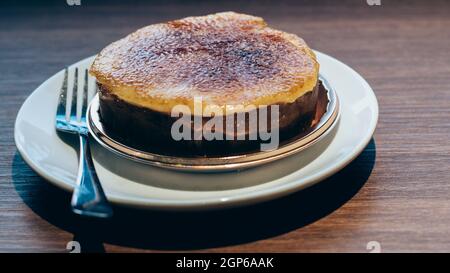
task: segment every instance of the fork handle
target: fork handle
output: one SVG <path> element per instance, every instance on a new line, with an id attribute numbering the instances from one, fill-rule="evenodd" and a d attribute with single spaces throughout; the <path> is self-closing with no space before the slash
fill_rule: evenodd
<path id="1" fill-rule="evenodd" d="M 76 187 L 75 188 L 72 197 L 72 210 L 76 213 L 82 215 L 105 218 L 111 217 L 113 213 L 112 209 L 108 202 L 100 183 L 95 170 L 91 155 L 91 150 L 90 150 L 88 133 L 79 133 L 80 145 L 80 151 L 79 164 Z"/>

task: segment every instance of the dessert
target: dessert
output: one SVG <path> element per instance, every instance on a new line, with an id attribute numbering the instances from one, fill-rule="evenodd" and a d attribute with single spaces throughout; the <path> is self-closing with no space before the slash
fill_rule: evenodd
<path id="1" fill-rule="evenodd" d="M 109 45 L 98 54 L 89 71 L 98 81 L 100 104 L 100 117 L 105 129 L 129 146 L 147 150 L 165 148 L 198 155 L 212 154 L 230 150 L 239 151 L 254 149 L 261 139 L 250 139 L 254 129 L 252 115 L 255 111 L 260 117 L 261 109 L 266 107 L 269 114 L 275 107 L 279 110 L 275 129 L 284 137 L 308 127 L 314 118 L 320 84 L 318 77 L 319 65 L 313 52 L 302 39 L 295 35 L 269 28 L 262 18 L 231 12 L 225 12 L 204 16 L 192 17 L 144 27 L 122 39 Z M 190 117 L 191 139 L 176 140 L 173 135 L 173 125 L 182 116 L 173 114 L 174 107 L 182 105 L 180 114 Z M 209 140 L 195 137 L 196 132 L 214 117 L 222 119 L 222 127 L 215 126 L 213 132 L 224 135 L 222 139 Z M 203 109 L 216 109 L 209 116 L 196 108 L 196 99 L 200 98 L 200 105 Z M 243 122 L 236 118 L 227 120 L 230 115 L 236 116 L 243 114 Z M 227 132 L 227 124 L 235 129 Z M 201 127 L 194 125 L 196 119 Z M 267 126 L 273 127 L 269 119 Z"/>

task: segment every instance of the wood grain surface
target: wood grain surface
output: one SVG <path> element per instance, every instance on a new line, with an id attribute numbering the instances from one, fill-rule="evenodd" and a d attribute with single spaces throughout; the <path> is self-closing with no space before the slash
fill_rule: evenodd
<path id="1" fill-rule="evenodd" d="M 233 252 L 367 252 L 367 242 L 378 241 L 383 252 L 450 252 L 450 16 L 450 1 L 381 1 L 381 6 L 368 6 L 365 0 L 343 1 L 178 1 L 138 2 L 128 0 L 126 5 L 115 1 L 81 1 L 82 6 L 70 7 L 62 0 L 35 4 L 19 1 L 0 4 L 0 252 L 65 252 L 68 241 L 79 240 L 85 252 L 190 251 Z M 29 168 L 18 153 L 13 140 L 14 121 L 22 103 L 40 83 L 67 65 L 94 54 L 108 44 L 144 25 L 191 15 L 199 15 L 226 10 L 233 10 L 262 16 L 274 27 L 300 35 L 313 48 L 338 58 L 358 71 L 374 89 L 380 105 L 379 123 L 372 141 L 360 156 L 340 173 L 309 189 L 274 201 L 249 207 L 205 213 L 165 213 L 116 208 L 116 215 L 112 220 L 104 221 L 80 218 L 70 212 L 68 194 L 48 184 Z"/>

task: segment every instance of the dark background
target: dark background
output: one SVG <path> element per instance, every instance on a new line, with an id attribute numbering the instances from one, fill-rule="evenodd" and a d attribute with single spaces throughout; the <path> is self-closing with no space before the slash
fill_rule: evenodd
<path id="1" fill-rule="evenodd" d="M 450 52 L 450 1 L 381 1 L 381 6 L 368 6 L 365 0 L 341 1 L 99 1 L 81 0 L 81 6 L 68 6 L 65 0 L 51 1 L 0 1 L 0 251 L 45 251 L 64 252 L 67 242 L 75 239 L 81 242 L 83 251 L 128 251 L 159 250 L 313 252 L 318 251 L 365 252 L 368 241 L 379 241 L 383 252 L 450 251 Z M 108 44 L 145 25 L 193 15 L 199 15 L 228 10 L 253 14 L 265 18 L 271 26 L 300 35 L 313 48 L 335 57 L 351 66 L 363 76 L 375 90 L 380 106 L 380 119 L 374 138 L 361 155 L 349 166 L 333 177 L 311 188 L 278 200 L 250 207 L 205 213 L 160 213 L 116 208 L 116 217 L 108 221 L 86 220 L 70 214 L 68 194 L 46 183 L 26 165 L 16 150 L 13 139 L 14 120 L 21 104 L 39 84 L 64 67 L 97 52 Z"/>

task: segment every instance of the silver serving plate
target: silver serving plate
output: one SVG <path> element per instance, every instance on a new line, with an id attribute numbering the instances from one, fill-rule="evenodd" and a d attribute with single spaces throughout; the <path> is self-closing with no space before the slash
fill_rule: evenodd
<path id="1" fill-rule="evenodd" d="M 320 140 L 332 129 L 334 124 L 336 124 L 339 117 L 339 101 L 336 93 L 326 80 L 320 77 L 320 79 L 327 92 L 328 102 L 325 112 L 320 119 L 314 126 L 310 128 L 307 134 L 298 138 L 293 137 L 288 140 L 280 143 L 279 149 L 268 151 L 257 151 L 238 155 L 211 157 L 190 157 L 170 156 L 147 152 L 126 146 L 113 138 L 105 132 L 98 113 L 99 107 L 99 99 L 98 94 L 94 97 L 89 107 L 87 115 L 88 121 L 88 128 L 91 134 L 96 141 L 105 148 L 116 154 L 132 160 L 150 165 L 176 170 L 208 172 L 215 171 L 228 171 L 248 168 L 257 166 L 283 158 L 299 152 L 309 147 Z"/>

